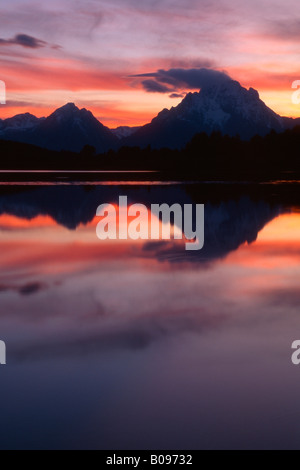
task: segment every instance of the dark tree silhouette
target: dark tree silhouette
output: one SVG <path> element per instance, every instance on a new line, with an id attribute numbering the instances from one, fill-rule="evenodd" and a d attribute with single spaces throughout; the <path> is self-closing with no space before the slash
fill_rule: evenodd
<path id="1" fill-rule="evenodd" d="M 135 171 L 141 170 L 157 171 L 150 176 L 155 179 L 168 179 L 221 180 L 227 181 L 236 180 L 256 181 L 278 179 L 300 179 L 300 126 L 279 134 L 273 131 L 264 137 L 255 136 L 249 141 L 244 141 L 237 137 L 222 136 L 218 131 L 209 136 L 204 133 L 198 134 L 181 150 L 141 148 L 137 147 L 123 147 L 117 151 L 111 150 L 106 153 L 97 155 L 94 147 L 86 145 L 79 154 L 65 151 L 59 152 L 50 151 L 31 145 L 5 141 L 0 141 L 0 170 L 61 170 L 65 171 L 76 170 L 82 171 L 89 170 L 100 171 L 104 170 L 114 172 L 118 170 Z"/>

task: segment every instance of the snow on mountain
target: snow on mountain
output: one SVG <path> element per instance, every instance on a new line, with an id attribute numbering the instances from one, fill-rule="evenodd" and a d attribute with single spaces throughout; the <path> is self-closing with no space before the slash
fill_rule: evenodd
<path id="1" fill-rule="evenodd" d="M 0 121 L 0 139 L 9 140 L 37 145 L 52 150 L 66 150 L 79 152 L 86 145 L 93 145 L 99 154 L 110 149 L 116 149 L 123 145 L 145 147 L 150 145 L 154 148 L 182 148 L 198 133 L 204 132 L 210 134 L 215 131 L 232 136 L 238 135 L 246 141 L 256 135 L 264 136 L 273 129 L 279 133 L 300 124 L 299 119 L 285 118 L 278 115 L 273 111 L 261 100 L 257 91 L 252 88 L 248 90 L 242 87 L 238 82 L 228 77 L 205 85 L 200 92 L 189 93 L 178 106 L 163 110 L 148 124 L 140 128 L 123 126 L 116 129 L 110 130 L 98 121 L 89 110 L 77 108 L 74 103 L 69 103 L 53 112 L 49 117 L 39 119 L 29 113 L 16 116 L 12 118 Z"/>
<path id="2" fill-rule="evenodd" d="M 77 108 L 72 102 L 58 109 L 45 120 L 33 133 L 34 141 L 37 145 L 43 146 L 51 150 L 63 150 L 80 151 L 86 145 L 91 145 L 95 147 L 98 152 L 103 152 L 116 147 L 118 141 L 111 131 L 97 120 L 89 110 Z"/>
<path id="3" fill-rule="evenodd" d="M 130 136 L 136 132 L 140 129 L 140 125 L 139 127 L 132 127 L 124 126 L 120 126 L 120 127 L 113 129 L 111 129 L 111 132 L 119 139 L 125 138 Z"/>
<path id="4" fill-rule="evenodd" d="M 26 121 L 24 127 L 20 123 L 20 128 L 6 129 L 0 130 L 1 138 L 32 144 L 51 150 L 65 150 L 79 152 L 86 145 L 94 146 L 99 153 L 104 152 L 112 148 L 116 148 L 118 140 L 108 128 L 103 125 L 95 118 L 91 112 L 84 109 L 79 109 L 73 103 L 69 103 L 53 112 L 50 116 L 37 122 L 34 121 L 34 116 Z M 28 125 L 31 123 L 35 125 Z"/>
<path id="5" fill-rule="evenodd" d="M 1 136 L 1 132 L 6 131 L 21 130 L 21 131 L 34 128 L 35 127 L 46 118 L 38 118 L 33 115 L 29 113 L 24 113 L 26 114 L 20 114 L 10 118 L 4 120 L 0 120 L 0 134 Z"/>
<path id="6" fill-rule="evenodd" d="M 256 135 L 265 135 L 272 129 L 279 132 L 285 130 L 285 124 L 283 119 L 269 108 L 265 104 L 260 98 L 258 92 L 252 88 L 248 90 L 242 87 L 238 82 L 228 79 L 216 84 L 212 84 L 202 88 L 200 92 L 189 93 L 177 107 L 163 110 L 151 123 L 143 127 L 125 141 L 127 145 L 138 145 L 144 147 L 151 144 L 154 148 L 168 147 L 173 148 L 182 148 L 196 133 L 203 132 L 210 134 L 215 131 L 232 136 L 239 134 L 241 138 L 246 140 Z"/>

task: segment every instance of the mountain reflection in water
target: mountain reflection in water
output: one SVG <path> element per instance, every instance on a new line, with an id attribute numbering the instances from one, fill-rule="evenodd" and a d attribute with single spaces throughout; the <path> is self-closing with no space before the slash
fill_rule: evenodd
<path id="1" fill-rule="evenodd" d="M 2 186 L 0 193 L 0 297 L 1 301 L 0 338 L 6 341 L 8 365 L 1 369 L 1 415 L 0 448 L 199 449 L 222 448 L 299 448 L 297 402 L 300 389 L 297 367 L 291 364 L 291 343 L 300 337 L 299 301 L 300 247 L 300 223 L 299 202 L 293 192 L 276 197 L 273 187 L 266 192 L 198 185 L 54 186 Z M 99 241 L 96 236 L 96 209 L 101 203 L 117 203 L 119 195 L 127 195 L 129 204 L 142 203 L 148 207 L 155 203 L 205 204 L 205 246 L 200 252 L 185 252 L 183 241 Z"/>

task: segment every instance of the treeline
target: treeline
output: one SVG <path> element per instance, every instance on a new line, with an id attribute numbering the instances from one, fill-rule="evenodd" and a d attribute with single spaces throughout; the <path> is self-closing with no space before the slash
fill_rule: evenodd
<path id="1" fill-rule="evenodd" d="M 214 133 L 210 136 L 204 133 L 196 135 L 188 145 L 182 150 L 163 149 L 159 150 L 149 148 L 143 149 L 135 147 L 124 147 L 117 151 L 110 151 L 104 154 L 97 155 L 94 148 L 87 145 L 79 154 L 65 151 L 55 152 L 20 143 L 0 141 L 0 170 L 59 170 L 64 171 L 73 170 L 86 171 L 90 170 L 99 171 L 104 170 L 113 172 L 118 170 L 127 171 L 158 171 L 161 177 L 202 180 L 211 179 L 220 180 L 262 180 L 278 178 L 291 179 L 300 178 L 300 127 L 278 134 L 273 131 L 265 137 L 256 136 L 250 141 L 243 141 L 238 137 L 223 136 L 219 133 Z"/>

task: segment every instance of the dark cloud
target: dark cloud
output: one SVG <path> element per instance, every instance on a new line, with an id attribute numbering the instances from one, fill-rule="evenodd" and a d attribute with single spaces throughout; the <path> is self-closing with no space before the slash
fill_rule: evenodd
<path id="1" fill-rule="evenodd" d="M 44 289 L 45 288 L 44 284 L 39 283 L 37 282 L 38 283 L 33 283 L 27 284 L 21 287 L 20 287 L 18 291 L 20 295 L 22 295 L 26 296 L 34 294 Z"/>
<path id="2" fill-rule="evenodd" d="M 0 293 L 2 292 L 6 292 L 13 291 L 18 293 L 23 296 L 27 296 L 35 294 L 43 290 L 47 287 L 46 285 L 38 282 L 33 282 L 35 283 L 30 283 L 23 285 L 19 286 L 7 285 L 0 285 Z"/>
<path id="3" fill-rule="evenodd" d="M 173 90 L 171 89 L 165 85 L 162 84 L 157 81 L 149 79 L 150 80 L 145 80 L 141 82 L 144 88 L 147 92 L 158 93 L 169 93 Z"/>
<path id="4" fill-rule="evenodd" d="M 30 48 L 35 49 L 44 47 L 48 45 L 46 42 L 31 36 L 24 34 L 19 34 L 14 37 L 14 38 L 10 39 L 6 39 L 0 38 L 0 46 L 3 45 L 18 45 L 26 48 Z"/>
<path id="5" fill-rule="evenodd" d="M 211 69 L 205 68 L 193 68 L 189 69 L 177 68 L 171 68 L 173 69 L 165 70 L 161 69 L 156 72 L 136 75 L 131 77 L 136 79 L 147 78 L 147 80 L 140 81 L 142 85 L 147 92 L 166 93 L 172 93 L 172 97 L 179 97 L 178 94 L 181 95 L 183 90 L 199 90 L 205 87 L 224 82 L 231 79 L 226 73 Z"/>
<path id="6" fill-rule="evenodd" d="M 179 94 L 181 93 L 173 93 L 168 96 L 173 99 L 184 98 L 186 96 L 185 93 Z"/>

